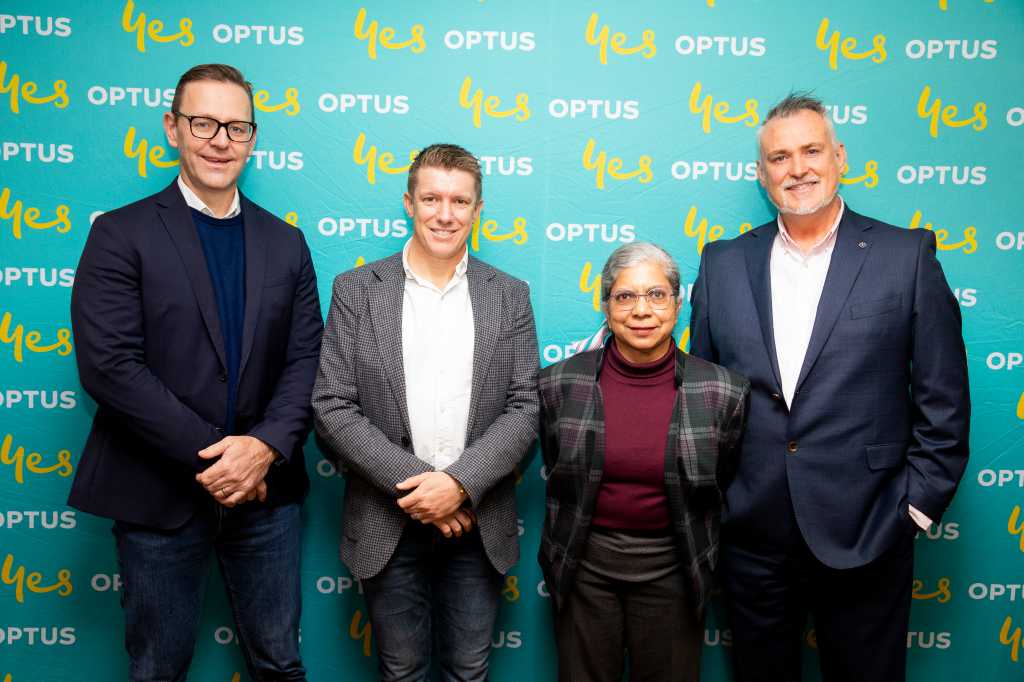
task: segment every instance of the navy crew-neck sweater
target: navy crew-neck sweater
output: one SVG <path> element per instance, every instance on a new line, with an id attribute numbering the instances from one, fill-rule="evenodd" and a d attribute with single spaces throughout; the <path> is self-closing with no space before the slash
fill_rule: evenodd
<path id="1" fill-rule="evenodd" d="M 644 364 L 631 363 L 621 354 L 613 340 L 607 345 L 599 380 L 603 400 L 605 424 L 605 448 L 602 480 L 592 521 L 595 525 L 622 530 L 651 531 L 668 530 L 671 526 L 668 502 L 665 490 L 665 457 L 669 427 L 676 399 L 674 346 L 660 359 Z"/>
<path id="2" fill-rule="evenodd" d="M 245 303 L 245 265 L 244 226 L 242 214 L 229 219 L 217 219 L 191 208 L 192 217 L 201 242 L 217 305 L 226 361 L 227 402 L 224 427 L 224 434 L 235 435 L 235 408 L 237 395 Z"/>

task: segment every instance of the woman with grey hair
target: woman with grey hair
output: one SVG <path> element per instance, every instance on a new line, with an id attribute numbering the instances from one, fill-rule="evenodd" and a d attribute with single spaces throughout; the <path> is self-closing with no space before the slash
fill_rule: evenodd
<path id="1" fill-rule="evenodd" d="M 602 306 L 610 333 L 603 347 L 578 354 L 541 371 L 539 382 L 541 405 L 541 448 L 548 476 L 545 515 L 539 558 L 554 607 L 560 680 L 621 681 L 628 655 L 630 680 L 699 680 L 704 615 L 718 555 L 719 524 L 726 480 L 733 469 L 744 424 L 749 385 L 743 377 L 678 350 L 672 336 L 681 306 L 679 268 L 666 251 L 651 243 L 630 243 L 613 251 L 602 271 Z"/>

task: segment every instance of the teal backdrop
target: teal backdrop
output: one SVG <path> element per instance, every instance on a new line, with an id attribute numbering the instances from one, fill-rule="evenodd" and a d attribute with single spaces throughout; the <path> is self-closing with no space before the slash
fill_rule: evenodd
<path id="1" fill-rule="evenodd" d="M 621 243 L 643 239 L 665 246 L 681 264 L 684 285 L 692 284 L 703 245 L 735 236 L 775 215 L 755 179 L 755 129 L 771 105 L 792 89 L 809 89 L 826 102 L 850 158 L 841 193 L 856 211 L 910 229 L 935 230 L 942 266 L 962 308 L 974 406 L 971 459 L 957 497 L 939 526 L 918 535 L 909 652 L 910 680 L 917 682 L 1024 680 L 1024 236 L 1021 159 L 1024 154 L 1024 4 L 1019 0 L 869 0 L 848 3 L 751 0 L 593 1 L 524 0 L 216 2 L 5 0 L 0 15 L 0 682 L 114 680 L 126 677 L 118 572 L 109 521 L 74 512 L 64 504 L 95 407 L 77 381 L 68 308 L 75 268 L 94 216 L 164 188 L 176 175 L 176 155 L 164 138 L 160 122 L 179 74 L 198 62 L 229 62 L 255 84 L 259 135 L 241 185 L 245 194 L 303 231 L 313 253 L 324 311 L 335 274 L 400 250 L 412 227 L 400 203 L 411 153 L 432 142 L 457 142 L 481 157 L 486 207 L 470 241 L 473 254 L 531 283 L 542 364 L 558 361 L 598 329 L 597 277 L 608 254 Z M 302 651 L 313 681 L 374 678 L 373 637 L 360 589 L 338 560 L 337 541 L 344 483 L 309 443 L 311 491 L 304 513 Z M 535 560 L 545 487 L 538 457 L 532 457 L 520 484 L 522 559 L 505 581 L 500 621 L 493 636 L 493 680 L 554 680 L 549 601 Z M 208 682 L 245 679 L 244 666 L 219 579 L 212 569 L 191 679 Z M 706 681 L 729 681 L 730 632 L 718 603 L 708 618 L 703 661 Z M 805 642 L 807 680 L 818 680 L 812 623 Z M 686 306 L 676 339 L 687 345 Z"/>

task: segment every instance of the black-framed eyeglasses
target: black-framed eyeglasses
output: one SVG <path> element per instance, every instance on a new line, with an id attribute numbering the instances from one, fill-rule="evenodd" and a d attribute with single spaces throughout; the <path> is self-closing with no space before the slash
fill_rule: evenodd
<path id="1" fill-rule="evenodd" d="M 623 312 L 633 309 L 638 303 L 640 299 L 644 297 L 651 309 L 662 310 L 669 308 L 674 297 L 669 291 L 659 288 L 653 288 L 644 293 L 638 293 L 631 291 L 623 290 L 612 293 L 610 297 L 611 308 Z"/>
<path id="2" fill-rule="evenodd" d="M 246 121 L 234 121 L 222 122 L 212 118 L 203 116 L 190 116 L 178 111 L 171 111 L 175 115 L 189 120 L 190 130 L 193 136 L 200 139 L 212 139 L 218 135 L 221 128 L 225 129 L 230 140 L 236 142 L 247 142 L 251 140 L 256 130 L 256 123 Z"/>

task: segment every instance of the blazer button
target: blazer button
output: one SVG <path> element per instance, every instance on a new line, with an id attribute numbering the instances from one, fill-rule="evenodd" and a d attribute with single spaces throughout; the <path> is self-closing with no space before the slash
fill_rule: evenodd
<path id="1" fill-rule="evenodd" d="M 787 445 L 787 451 L 791 454 L 798 452 L 798 443 L 795 441 L 789 441 Z"/>
<path id="2" fill-rule="evenodd" d="M 408 436 L 403 435 L 401 439 L 401 446 L 406 447 L 410 446 L 411 442 Z"/>
<path id="3" fill-rule="evenodd" d="M 777 401 L 781 400 L 781 395 L 777 393 L 772 393 L 771 396 L 772 399 Z"/>
<path id="4" fill-rule="evenodd" d="M 227 376 L 225 372 L 222 372 L 218 374 L 217 379 L 219 382 L 223 383 L 227 381 Z"/>

